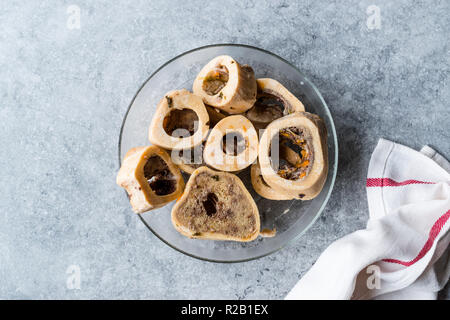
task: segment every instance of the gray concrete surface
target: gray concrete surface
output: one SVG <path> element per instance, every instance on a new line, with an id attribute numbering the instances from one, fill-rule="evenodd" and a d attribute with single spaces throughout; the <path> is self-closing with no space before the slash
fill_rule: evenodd
<path id="1" fill-rule="evenodd" d="M 365 178 L 370 154 L 380 136 L 418 148 L 428 143 L 450 157 L 449 64 L 450 1 L 318 1 L 164 1 L 3 1 L 0 11 L 0 184 L 0 298 L 46 299 L 51 298 L 208 298 L 245 299 L 282 298 L 332 241 L 364 226 L 368 216 L 365 189 Z M 149 75 L 167 60 L 187 50 L 212 43 L 244 43 L 267 49 L 287 59 L 300 68 L 320 89 L 334 116 L 340 143 L 339 171 L 334 192 L 324 214 L 302 238 L 279 252 L 256 261 L 230 265 L 203 262 L 183 255 L 168 247 L 148 231 L 131 211 L 123 192 L 115 184 L 118 136 L 123 116 L 135 92 Z M 380 7 L 381 24 L 379 29 L 368 29 L 366 9 L 371 5 Z M 80 29 L 68 29 L 67 21 L 72 15 L 66 11 L 71 4 L 80 8 Z M 69 266 L 78 266 L 81 273 L 80 289 L 68 289 Z M 448 288 L 440 297 L 448 298 Z"/>

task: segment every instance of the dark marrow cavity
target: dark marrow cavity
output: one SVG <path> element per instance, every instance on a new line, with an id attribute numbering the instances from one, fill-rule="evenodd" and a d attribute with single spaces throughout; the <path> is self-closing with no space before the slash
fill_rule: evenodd
<path id="1" fill-rule="evenodd" d="M 173 193 L 176 189 L 176 183 L 175 176 L 172 174 L 164 160 L 158 156 L 151 156 L 148 160 L 144 167 L 144 176 L 147 181 L 150 187 L 156 195 L 160 196 L 167 195 Z"/>
<path id="2" fill-rule="evenodd" d="M 206 199 L 207 200 L 203 201 L 203 206 L 205 210 L 207 215 L 210 216 L 214 215 L 217 211 L 216 205 L 217 205 L 218 198 L 217 195 L 211 192 L 210 191 L 207 195 Z"/>
<path id="3" fill-rule="evenodd" d="M 245 150 L 247 146 L 247 142 L 243 136 L 240 132 L 231 132 L 226 134 L 225 134 L 222 139 L 222 149 L 225 154 L 236 156 Z"/>
<path id="4" fill-rule="evenodd" d="M 251 121 L 266 123 L 269 123 L 277 119 L 282 117 L 285 113 L 286 108 L 285 103 L 282 99 L 275 95 L 265 92 L 258 92 L 257 99 L 254 105 L 247 113 L 247 118 Z"/>
<path id="5" fill-rule="evenodd" d="M 281 129 L 277 135 L 275 135 L 271 142 L 269 155 L 271 160 L 272 167 L 280 177 L 290 180 L 296 180 L 304 178 L 308 174 L 311 169 L 313 160 L 313 155 L 305 134 L 303 129 L 295 127 L 288 127 L 290 128 Z"/>
<path id="6" fill-rule="evenodd" d="M 193 135 L 195 131 L 198 126 L 198 121 L 199 119 L 197 115 L 193 110 L 189 109 L 173 109 L 166 116 L 163 121 L 163 127 L 167 134 L 171 136 L 184 137 Z"/>
<path id="7" fill-rule="evenodd" d="M 226 85 L 229 79 L 229 72 L 227 68 L 223 65 L 219 65 L 207 73 L 203 81 L 203 89 L 207 94 L 212 96 L 218 94 Z"/>

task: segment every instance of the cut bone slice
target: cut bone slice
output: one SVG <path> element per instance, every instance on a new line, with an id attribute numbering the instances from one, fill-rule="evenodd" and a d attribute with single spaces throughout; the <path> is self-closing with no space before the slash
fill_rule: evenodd
<path id="1" fill-rule="evenodd" d="M 172 162 L 168 154 L 162 149 L 156 146 L 149 146 L 147 147 L 139 147 L 129 150 L 125 156 L 121 167 L 118 173 L 116 181 L 118 185 L 126 189 L 133 209 L 136 213 L 140 213 L 161 207 L 180 196 L 184 188 L 184 181 L 178 168 Z"/>
<path id="2" fill-rule="evenodd" d="M 257 87 L 253 69 L 247 65 L 242 66 L 230 56 L 223 55 L 215 58 L 206 64 L 199 73 L 196 78 L 193 85 L 193 92 L 202 98 L 205 103 L 231 114 L 242 113 L 252 107 L 256 99 Z"/>
<path id="3" fill-rule="evenodd" d="M 169 91 L 161 100 L 158 105 L 155 115 L 152 119 L 149 131 L 149 138 L 150 142 L 163 148 L 168 149 L 188 149 L 200 145 L 207 135 L 209 128 L 209 117 L 202 99 L 186 90 Z"/>
<path id="4" fill-rule="evenodd" d="M 260 129 L 264 128 L 271 122 L 283 116 L 296 112 L 301 112 L 306 111 L 301 101 L 297 98 L 279 82 L 273 79 L 267 78 L 261 78 L 256 80 L 257 81 L 258 91 L 256 101 L 252 108 L 246 112 L 246 117 L 254 124 L 255 128 Z"/>
<path id="5" fill-rule="evenodd" d="M 206 143 L 204 150 L 203 157 L 206 164 L 216 169 L 223 171 L 239 171 L 249 166 L 256 160 L 258 153 L 258 136 L 251 122 L 243 116 L 239 115 L 234 115 L 222 119 L 211 131 Z"/>
<path id="6" fill-rule="evenodd" d="M 265 182 L 261 173 L 260 167 L 259 163 L 256 163 L 251 166 L 251 181 L 253 188 L 258 194 L 264 198 L 271 200 L 290 200 L 296 197 L 289 193 L 288 192 L 278 191 L 274 189 Z"/>
<path id="7" fill-rule="evenodd" d="M 201 167 L 193 172 L 186 186 L 185 192 L 173 207 L 171 215 L 174 228 L 185 236 L 192 238 L 219 240 L 231 240 L 244 242 L 253 240 L 259 235 L 260 223 L 259 211 L 253 199 L 239 178 L 235 174 L 214 171 L 206 167 Z"/>
<path id="8" fill-rule="evenodd" d="M 286 192 L 289 194 L 294 194 L 296 199 L 308 200 L 317 196 L 322 189 L 326 179 L 328 171 L 327 137 L 325 125 L 319 116 L 304 112 L 300 112 L 285 116 L 272 122 L 267 128 L 261 138 L 259 148 L 259 159 L 262 175 L 267 184 L 279 192 Z M 285 147 L 292 149 L 287 152 L 283 150 Z M 277 153 L 281 154 L 279 159 Z M 297 152 L 297 156 L 292 155 Z M 279 148 L 276 147 L 278 142 Z"/>

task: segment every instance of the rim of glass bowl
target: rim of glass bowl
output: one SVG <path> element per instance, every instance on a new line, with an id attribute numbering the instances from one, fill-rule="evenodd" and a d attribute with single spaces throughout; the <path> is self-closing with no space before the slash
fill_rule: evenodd
<path id="1" fill-rule="evenodd" d="M 168 246 L 186 255 L 200 260 L 219 263 L 236 263 L 254 260 L 267 256 L 276 252 L 297 240 L 310 228 L 321 215 L 327 204 L 333 190 L 337 173 L 338 161 L 338 147 L 337 134 L 335 128 L 334 121 L 330 111 L 318 88 L 294 65 L 285 59 L 267 50 L 244 44 L 230 44 L 224 43 L 222 44 L 215 44 L 198 47 L 184 52 L 167 61 L 153 72 L 140 87 L 134 96 L 127 109 L 123 119 L 120 131 L 118 147 L 118 152 L 119 168 L 121 165 L 121 158 L 120 154 L 123 130 L 129 112 L 137 96 L 150 79 L 167 65 L 181 57 L 196 51 L 214 47 L 224 47 L 228 46 L 237 47 L 243 47 L 260 51 L 276 58 L 287 64 L 303 76 L 304 80 L 312 87 L 322 103 L 325 107 L 325 111 L 330 120 L 331 129 L 335 147 L 335 157 L 330 186 L 328 193 L 317 214 L 306 227 L 306 228 L 290 240 L 276 248 L 266 253 L 245 259 L 229 261 L 209 259 L 189 253 L 173 245 L 158 235 L 158 233 L 154 231 L 140 215 L 138 215 L 140 219 L 149 230 L 158 238 Z"/>

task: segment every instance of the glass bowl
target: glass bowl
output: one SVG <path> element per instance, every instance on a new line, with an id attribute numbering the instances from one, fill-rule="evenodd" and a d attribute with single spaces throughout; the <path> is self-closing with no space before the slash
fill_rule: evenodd
<path id="1" fill-rule="evenodd" d="M 184 53 L 167 62 L 153 73 L 137 92 L 125 115 L 120 133 L 119 150 L 119 163 L 128 150 L 133 147 L 149 145 L 148 136 L 148 128 L 158 102 L 165 93 L 171 90 L 186 88 L 191 91 L 193 81 L 202 67 L 213 58 L 219 55 L 230 55 L 240 63 L 252 66 L 257 78 L 266 77 L 276 79 L 302 101 L 307 111 L 319 115 L 325 122 L 328 134 L 329 173 L 322 192 L 313 200 L 305 201 L 298 200 L 280 201 L 267 200 L 255 193 L 251 185 L 249 168 L 238 174 L 249 190 L 258 206 L 261 219 L 261 228 L 276 228 L 277 234 L 272 238 L 258 238 L 252 242 L 244 243 L 239 242 L 190 239 L 177 232 L 172 225 L 170 213 L 174 203 L 171 203 L 164 207 L 138 215 L 143 223 L 159 238 L 173 248 L 183 253 L 196 258 L 216 262 L 239 262 L 251 260 L 273 253 L 300 236 L 312 225 L 322 212 L 332 192 L 337 170 L 338 148 L 335 128 L 331 114 L 323 98 L 315 86 L 292 64 L 272 53 L 258 48 L 245 45 L 225 44 L 218 44 L 198 48 Z"/>

